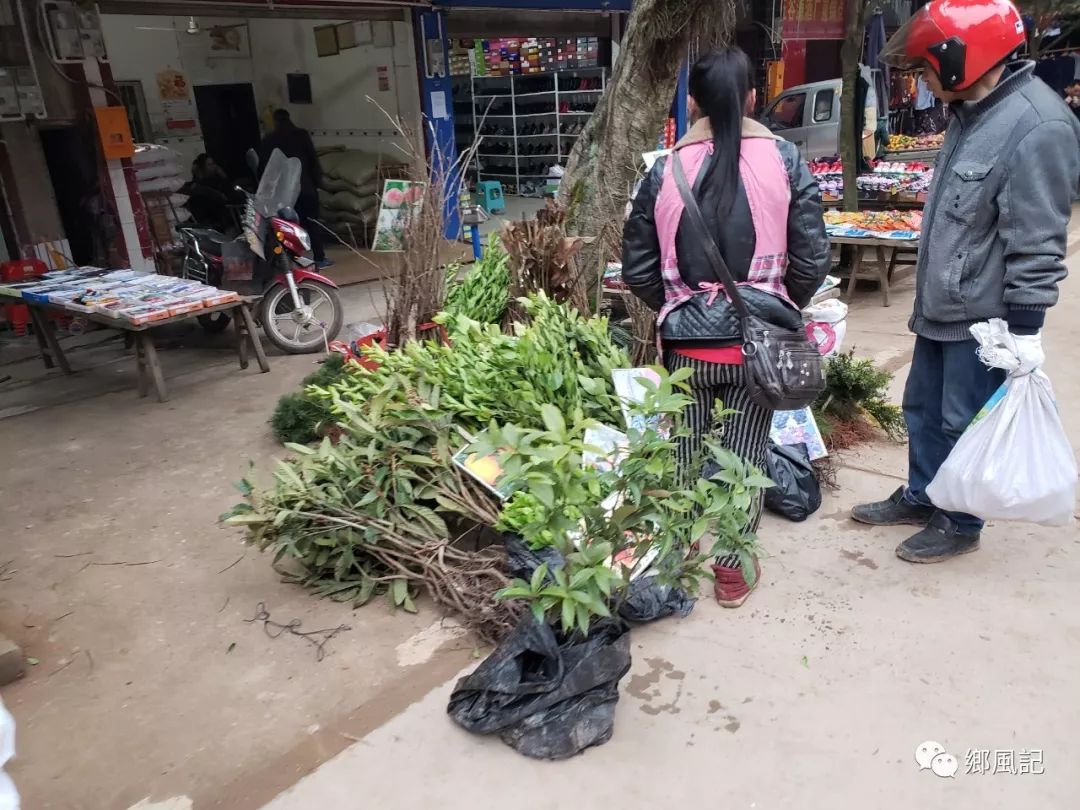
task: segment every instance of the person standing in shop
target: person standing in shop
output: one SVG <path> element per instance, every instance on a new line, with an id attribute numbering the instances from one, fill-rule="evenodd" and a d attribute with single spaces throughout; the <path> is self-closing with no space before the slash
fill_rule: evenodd
<path id="1" fill-rule="evenodd" d="M 309 133 L 292 122 L 290 113 L 284 109 L 278 109 L 273 112 L 274 130 L 263 139 L 259 149 L 260 165 L 265 166 L 274 148 L 280 149 L 287 157 L 300 159 L 302 168 L 301 189 L 295 208 L 303 226 L 308 233 L 311 241 L 313 257 L 318 268 L 323 269 L 333 264 L 325 255 L 322 226 L 315 222 L 319 216 L 318 190 L 321 179 L 321 168 L 316 150 Z"/>
<path id="2" fill-rule="evenodd" d="M 891 38 L 881 59 L 903 69 L 921 69 L 929 87 L 952 113 L 925 210 L 918 258 L 914 310 L 909 326 L 917 336 L 903 404 L 909 436 L 908 482 L 885 501 L 857 506 L 851 515 L 856 521 L 877 526 L 912 524 L 922 528 L 895 550 L 900 559 L 917 563 L 933 563 L 978 550 L 983 523 L 978 516 L 936 511 L 925 490 L 973 417 L 1005 379 L 1004 371 L 989 369 L 979 360 L 969 326 L 993 318 L 1006 319 L 1021 363 L 1019 373 L 1031 373 L 1045 360 L 1040 336 L 1047 310 L 1057 302 L 1059 282 L 1064 278 L 1067 229 L 1080 177 L 1080 123 L 1059 96 L 1033 75 L 1033 63 L 1011 61 L 1026 41 L 1021 15 L 1008 0 L 931 0 Z"/>
<path id="3" fill-rule="evenodd" d="M 668 370 L 692 368 L 689 384 L 693 401 L 683 414 L 689 435 L 678 441 L 678 462 L 683 475 L 694 475 L 691 465 L 699 457 L 705 435 L 717 429 L 713 412 L 718 399 L 735 412 L 722 423 L 721 444 L 763 471 L 773 411 L 754 403 L 747 392 L 742 353 L 743 340 L 737 311 L 725 294 L 704 240 L 713 239 L 749 310 L 766 322 L 790 329 L 802 329 L 801 308 L 807 306 L 829 268 L 830 256 L 818 186 L 795 146 L 748 117 L 755 105 L 751 62 L 740 48 L 713 50 L 694 64 L 689 74 L 690 111 L 696 121 L 674 148 L 674 154 L 657 161 L 637 192 L 623 231 L 623 277 L 633 294 L 658 313 L 657 325 Z M 716 596 L 721 605 L 733 608 L 743 603 L 751 589 L 740 574 L 729 578 L 733 560 L 720 558 L 717 562 Z M 678 159 L 709 232 L 701 235 L 693 226 L 673 173 Z M 756 531 L 761 502 L 752 515 L 749 531 Z"/>

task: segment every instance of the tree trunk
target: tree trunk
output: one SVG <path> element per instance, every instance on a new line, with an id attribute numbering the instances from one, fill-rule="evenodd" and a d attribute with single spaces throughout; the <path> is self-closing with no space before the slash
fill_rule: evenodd
<path id="1" fill-rule="evenodd" d="M 626 206 L 638 174 L 641 153 L 654 150 L 666 123 L 680 68 L 694 35 L 703 49 L 728 41 L 734 25 L 735 0 L 635 0 L 608 88 L 572 150 L 560 191 L 560 203 L 567 208 L 567 232 L 587 239 L 579 257 L 579 267 L 589 290 L 595 288 L 606 261 L 621 256 L 621 234 Z"/>
<path id="2" fill-rule="evenodd" d="M 839 145 L 843 175 L 843 206 L 845 211 L 855 211 L 859 209 L 858 198 L 857 177 L 860 168 L 857 164 L 857 141 L 862 135 L 858 125 L 858 112 L 856 106 L 859 63 L 864 35 L 862 21 L 865 0 L 847 0 L 845 39 L 841 48 L 842 74 L 841 111 Z"/>

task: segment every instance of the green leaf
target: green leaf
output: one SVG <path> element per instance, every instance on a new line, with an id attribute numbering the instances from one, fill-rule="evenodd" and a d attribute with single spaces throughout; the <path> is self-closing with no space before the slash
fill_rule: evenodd
<path id="1" fill-rule="evenodd" d="M 593 578 L 595 570 L 591 568 L 584 568 L 575 572 L 572 576 L 570 582 L 570 588 L 579 588 Z"/>
<path id="2" fill-rule="evenodd" d="M 768 489 L 775 485 L 773 481 L 766 476 L 759 473 L 754 473 L 747 477 L 743 482 L 744 486 L 764 489 Z"/>
<path id="3" fill-rule="evenodd" d="M 405 579 L 400 578 L 393 581 L 392 591 L 393 601 L 395 605 L 399 606 L 403 605 L 408 596 L 408 585 Z"/>
<path id="4" fill-rule="evenodd" d="M 696 520 L 692 526 L 690 538 L 691 542 L 695 542 L 705 535 L 708 532 L 711 521 L 707 518 L 703 517 Z"/>
<path id="5" fill-rule="evenodd" d="M 566 427 L 564 419 L 559 409 L 549 403 L 545 403 L 541 408 L 541 416 L 546 429 L 560 437 L 564 436 L 566 432 Z"/>
<path id="6" fill-rule="evenodd" d="M 590 623 L 591 616 L 588 609 L 582 605 L 578 605 L 576 609 L 576 615 L 577 625 L 583 636 L 587 636 Z"/>
<path id="7" fill-rule="evenodd" d="M 377 583 L 369 577 L 365 577 L 361 582 L 358 594 L 355 603 L 358 607 L 367 603 L 371 598 L 374 593 Z"/>
<path id="8" fill-rule="evenodd" d="M 562 603 L 561 618 L 561 624 L 564 629 L 568 631 L 573 630 L 575 622 L 575 607 L 574 602 L 570 599 L 564 599 Z"/>
<path id="9" fill-rule="evenodd" d="M 753 555 L 744 548 L 737 549 L 737 551 L 743 575 L 747 584 L 752 587 L 755 585 L 757 575 L 755 565 L 755 559 Z"/>
<path id="10" fill-rule="evenodd" d="M 533 592 L 539 591 L 548 574 L 549 566 L 546 561 L 536 568 L 531 578 L 530 587 Z"/>
<path id="11" fill-rule="evenodd" d="M 284 447 L 289 450 L 300 455 L 310 456 L 315 455 L 317 451 L 313 448 L 309 446 L 292 442 L 284 442 Z"/>
<path id="12" fill-rule="evenodd" d="M 594 594 L 591 594 L 587 602 L 585 603 L 587 608 L 594 614 L 603 617 L 610 617 L 611 615 L 610 610 L 603 600 L 602 600 Z"/>
<path id="13" fill-rule="evenodd" d="M 251 495 L 253 491 L 253 488 L 250 482 L 245 478 L 234 484 L 235 488 L 243 495 L 247 497 Z"/>

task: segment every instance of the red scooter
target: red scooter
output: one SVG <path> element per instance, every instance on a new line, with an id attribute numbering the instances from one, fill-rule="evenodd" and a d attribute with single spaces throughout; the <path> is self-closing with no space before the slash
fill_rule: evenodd
<path id="1" fill-rule="evenodd" d="M 299 159 L 286 157 L 276 148 L 267 163 L 256 193 L 248 196 L 243 217 L 243 233 L 234 240 L 212 229 L 195 227 L 179 229 L 185 249 L 183 275 L 217 287 L 262 294 L 257 315 L 267 338 L 282 351 L 295 354 L 317 352 L 336 337 L 342 326 L 343 312 L 337 286 L 333 281 L 314 270 L 314 262 L 304 256 L 311 246 L 309 234 L 299 225 L 294 206 L 300 190 L 301 166 Z M 223 312 L 198 317 L 206 331 L 217 332 L 226 329 L 231 319 Z M 251 267 L 250 279 L 235 283 L 231 267 Z M 259 161 L 252 150 L 247 158 L 256 173 Z"/>

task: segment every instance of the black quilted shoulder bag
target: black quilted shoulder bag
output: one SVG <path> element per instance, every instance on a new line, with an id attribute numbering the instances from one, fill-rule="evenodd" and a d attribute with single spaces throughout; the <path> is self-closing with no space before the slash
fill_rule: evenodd
<path id="1" fill-rule="evenodd" d="M 825 388 L 825 381 L 822 358 L 816 346 L 808 340 L 804 331 L 775 326 L 750 313 L 741 297 L 738 287 L 713 237 L 707 227 L 683 170 L 677 151 L 670 156 L 673 161 L 673 174 L 691 226 L 702 243 L 712 269 L 738 315 L 743 339 L 743 365 L 745 372 L 745 383 L 750 399 L 761 407 L 774 410 L 796 410 L 811 404 Z"/>

